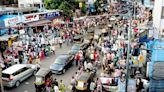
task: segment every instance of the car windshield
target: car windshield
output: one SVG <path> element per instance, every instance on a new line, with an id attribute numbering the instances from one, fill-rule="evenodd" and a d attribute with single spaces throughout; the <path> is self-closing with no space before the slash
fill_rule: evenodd
<path id="1" fill-rule="evenodd" d="M 72 48 L 72 50 L 80 50 L 80 45 L 74 45 Z"/>
<path id="2" fill-rule="evenodd" d="M 64 57 L 60 57 L 56 59 L 54 63 L 55 64 L 64 64 L 66 60 L 66 58 Z"/>

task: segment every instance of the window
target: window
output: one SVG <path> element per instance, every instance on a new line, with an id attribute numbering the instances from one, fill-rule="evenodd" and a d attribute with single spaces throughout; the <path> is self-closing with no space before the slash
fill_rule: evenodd
<path id="1" fill-rule="evenodd" d="M 23 72 L 29 69 L 28 67 L 23 67 L 25 68 L 22 68 L 21 72 Z"/>
<path id="2" fill-rule="evenodd" d="M 20 4 L 20 7 L 24 7 L 24 4 Z"/>
<path id="3" fill-rule="evenodd" d="M 161 18 L 164 19 L 164 7 L 162 7 L 162 9 Z"/>
<path id="4" fill-rule="evenodd" d="M 25 67 L 19 70 L 14 73 L 13 72 L 13 76 L 15 76 L 29 69 L 30 68 Z"/>
<path id="5" fill-rule="evenodd" d="M 38 7 L 39 9 L 40 5 L 38 4 L 34 4 L 34 7 Z"/>

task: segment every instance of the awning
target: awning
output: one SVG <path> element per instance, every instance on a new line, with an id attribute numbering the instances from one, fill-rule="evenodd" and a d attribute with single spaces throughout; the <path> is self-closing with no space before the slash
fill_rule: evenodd
<path id="1" fill-rule="evenodd" d="M 49 24 L 53 21 L 47 20 L 40 20 L 38 21 L 26 23 L 28 27 L 29 26 L 31 27 L 40 26 L 44 26 L 45 24 Z"/>
<path id="2" fill-rule="evenodd" d="M 9 39 L 10 37 L 11 39 L 16 37 L 17 35 L 18 37 L 18 34 L 14 34 L 12 35 L 6 35 L 0 36 L 0 41 L 8 41 Z"/>

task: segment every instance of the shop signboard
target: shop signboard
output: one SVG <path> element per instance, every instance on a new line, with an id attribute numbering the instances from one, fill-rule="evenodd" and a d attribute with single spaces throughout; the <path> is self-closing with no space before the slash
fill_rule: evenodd
<path id="1" fill-rule="evenodd" d="M 17 17 L 9 18 L 5 19 L 4 22 L 6 27 L 11 26 L 13 26 L 20 22 L 20 17 L 19 16 L 15 16 Z"/>
<path id="2" fill-rule="evenodd" d="M 56 17 L 61 16 L 61 14 L 58 10 L 58 12 L 52 12 L 45 14 L 45 16 L 43 17 L 48 18 L 52 18 Z"/>
<path id="3" fill-rule="evenodd" d="M 45 19 L 46 15 L 47 14 L 39 14 L 39 19 L 41 20 Z"/>
<path id="4" fill-rule="evenodd" d="M 33 22 L 34 21 L 38 21 L 39 19 L 39 15 L 23 15 L 22 18 L 24 23 Z"/>

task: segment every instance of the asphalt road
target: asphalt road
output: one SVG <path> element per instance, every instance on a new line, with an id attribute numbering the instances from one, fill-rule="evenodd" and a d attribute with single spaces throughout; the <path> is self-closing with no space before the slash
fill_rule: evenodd
<path id="1" fill-rule="evenodd" d="M 5 92 L 35 92 L 35 88 L 33 83 L 35 78 L 34 76 L 33 76 L 29 78 L 20 84 L 20 86 L 16 88 L 5 88 Z M 43 61 L 41 61 L 41 68 L 49 68 L 50 65 L 54 62 L 55 58 L 61 54 L 67 54 L 71 47 L 71 46 L 62 45 L 64 46 L 61 48 L 60 49 L 57 45 L 56 50 L 56 55 L 53 55 L 49 57 L 45 58 L 45 60 Z M 54 75 L 54 76 L 58 81 L 62 79 L 65 84 L 68 85 L 70 82 L 72 75 L 74 75 L 77 69 L 77 67 L 75 66 L 73 66 L 67 70 L 65 74 L 59 75 Z"/>

